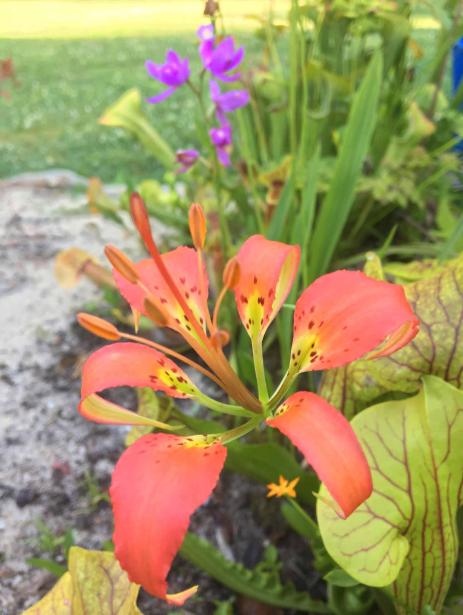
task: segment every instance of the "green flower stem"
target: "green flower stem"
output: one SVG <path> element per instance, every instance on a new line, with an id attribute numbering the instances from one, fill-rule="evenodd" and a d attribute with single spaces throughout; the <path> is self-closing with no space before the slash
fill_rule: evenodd
<path id="1" fill-rule="evenodd" d="M 258 426 L 261 421 L 261 417 L 255 417 L 243 424 L 235 428 L 230 430 L 223 433 L 218 436 L 222 444 L 227 444 L 237 439 L 246 435 L 252 431 Z"/>
<path id="2" fill-rule="evenodd" d="M 221 414 L 225 414 L 242 417 L 255 417 L 255 413 L 237 405 L 227 404 L 213 399 L 198 390 L 195 397 L 201 404 L 210 409 Z"/>
<path id="3" fill-rule="evenodd" d="M 276 408 L 285 396 L 288 391 L 292 385 L 297 376 L 298 375 L 288 371 L 285 375 L 272 396 L 268 402 L 268 408 L 272 411 Z"/>
<path id="4" fill-rule="evenodd" d="M 269 399 L 269 397 L 265 375 L 265 370 L 263 358 L 262 341 L 253 337 L 252 340 L 252 347 L 254 364 L 257 383 L 259 399 L 265 408 L 265 406 Z"/>

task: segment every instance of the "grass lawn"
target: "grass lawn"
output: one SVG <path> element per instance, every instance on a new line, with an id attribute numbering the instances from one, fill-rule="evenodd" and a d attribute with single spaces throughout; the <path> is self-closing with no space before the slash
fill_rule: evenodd
<path id="1" fill-rule="evenodd" d="M 202 22 L 202 0 L 154 0 L 150 2 L 141 0 L 79 0 L 0 0 L 0 58 L 13 57 L 20 85 L 10 88 L 12 95 L 10 100 L 0 97 L 0 178 L 20 172 L 57 167 L 69 168 L 86 176 L 97 175 L 106 181 L 133 179 L 159 175 L 160 171 L 153 159 L 123 132 L 98 125 L 97 121 L 105 108 L 131 87 L 139 87 L 146 96 L 158 91 L 154 82 L 147 77 L 144 67 L 144 59 L 151 58 L 160 61 L 169 47 L 173 47 L 182 54 L 191 56 L 193 70 L 199 66 L 196 50 L 195 28 Z M 193 103 L 187 89 L 181 89 L 164 104 L 145 108 L 153 123 L 174 148 L 192 146 L 195 140 L 192 118 Z M 249 0 L 222 0 L 221 4 L 231 30 L 236 30 L 238 40 L 249 41 L 248 30 L 255 22 L 242 17 L 251 11 Z M 267 0 L 254 0 L 251 12 L 261 14 Z M 419 38 L 435 37 L 434 30 L 422 30 Z M 278 0 L 278 10 L 284 12 L 287 0 Z"/>

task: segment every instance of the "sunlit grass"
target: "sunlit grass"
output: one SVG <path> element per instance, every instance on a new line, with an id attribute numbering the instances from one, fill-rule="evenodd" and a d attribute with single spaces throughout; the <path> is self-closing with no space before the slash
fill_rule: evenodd
<path id="1" fill-rule="evenodd" d="M 149 36 L 185 33 L 190 33 L 201 20 L 204 4 L 203 0 L 111 0 L 0 0 L 0 38 L 83 38 L 111 36 Z M 238 30 L 251 29 L 256 22 L 250 16 L 263 16 L 269 5 L 268 0 L 222 0 L 221 6 L 226 18 L 228 28 Z M 277 14 L 283 15 L 289 5 L 289 0 L 278 0 L 274 5 Z"/>
<path id="2" fill-rule="evenodd" d="M 131 87 L 139 87 L 145 97 L 155 92 L 156 85 L 145 75 L 144 59 L 162 60 L 167 48 L 174 47 L 182 54 L 191 56 L 193 71 L 198 67 L 196 28 L 205 19 L 202 15 L 203 0 L 102 1 L 98 0 L 0 0 L 0 58 L 13 57 L 21 85 L 17 88 L 11 87 L 12 96 L 10 101 L 0 97 L 0 177 L 26 171 L 60 167 L 72 169 L 86 176 L 98 175 L 106 181 L 136 179 L 160 174 L 160 169 L 144 151 L 124 133 L 98 125 L 97 121 L 105 108 Z M 193 146 L 196 142 L 192 118 L 194 104 L 187 90 L 183 88 L 162 105 L 145 105 L 146 112 L 160 132 L 174 148 Z M 261 15 L 268 0 L 221 0 L 228 28 L 234 29 L 238 40 L 247 44 L 248 58 L 252 58 L 251 36 L 248 30 L 257 23 L 242 16 L 251 13 Z M 420 29 L 416 35 L 426 53 L 431 54 L 436 31 Z M 273 4 L 283 16 L 288 0 L 278 0 Z M 429 27 L 429 21 L 415 24 Z"/>

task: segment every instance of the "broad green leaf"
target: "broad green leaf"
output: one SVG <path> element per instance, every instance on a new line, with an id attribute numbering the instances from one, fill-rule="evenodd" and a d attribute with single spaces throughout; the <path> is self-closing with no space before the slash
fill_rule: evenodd
<path id="1" fill-rule="evenodd" d="M 358 585 L 358 580 L 354 579 L 342 569 L 336 568 L 328 573 L 323 577 L 326 582 L 334 586 L 347 588 L 352 587 Z"/>
<path id="2" fill-rule="evenodd" d="M 361 174 L 362 166 L 367 155 L 377 118 L 377 111 L 382 79 L 382 56 L 378 51 L 373 58 L 358 91 L 353 100 L 330 187 L 321 205 L 320 212 L 314 230 L 309 259 L 308 282 L 326 272 L 328 268 L 345 224 L 354 201 L 356 185 L 357 181 Z"/>
<path id="3" fill-rule="evenodd" d="M 319 393 L 332 404 L 343 411 L 347 416 L 351 416 L 385 394 L 395 393 L 404 394 L 413 394 L 419 389 L 422 376 L 428 374 L 438 376 L 460 388 L 463 384 L 463 347 L 461 343 L 463 316 L 463 256 L 448 262 L 445 266 L 427 264 L 423 269 L 415 268 L 414 275 L 421 270 L 422 279 L 404 286 L 408 300 L 420 320 L 420 331 L 414 340 L 405 347 L 391 356 L 368 361 L 360 360 L 348 366 L 325 372 Z M 434 274 L 428 277 L 428 268 Z"/>
<path id="4" fill-rule="evenodd" d="M 124 93 L 115 103 L 106 109 L 99 121 L 102 124 L 106 126 L 119 127 L 125 129 L 138 139 L 142 144 L 158 161 L 168 169 L 173 167 L 175 158 L 173 152 L 168 144 L 153 127 L 143 113 L 141 106 L 141 95 L 139 89 L 133 88 Z"/>
<path id="5" fill-rule="evenodd" d="M 396 600 L 399 614 L 418 613 L 428 604 L 439 613 L 452 578 L 458 551 L 457 512 L 462 503 L 463 471 L 463 392 L 433 376 L 425 376 L 422 389 L 416 396 L 404 400 L 387 402 L 368 408 L 353 419 L 352 425 L 363 446 L 372 470 L 373 482 L 373 495 L 346 520 L 340 518 L 333 508 L 334 504 L 325 488 L 321 488 L 317 508 L 319 527 L 327 550 L 340 567 L 361 583 L 375 587 L 389 586 Z"/>
<path id="6" fill-rule="evenodd" d="M 282 446 L 276 443 L 246 444 L 235 440 L 228 448 L 226 467 L 233 471 L 244 475 L 252 479 L 265 484 L 278 481 L 278 477 L 282 475 L 291 480 L 297 476 L 301 477 L 297 487 L 298 498 L 305 504 L 313 505 L 314 501 L 313 492 L 318 489 L 319 482 L 315 475 L 310 473 L 306 470 L 302 470 L 300 464 L 292 454 Z"/>
<path id="7" fill-rule="evenodd" d="M 288 609 L 311 613 L 330 613 L 328 606 L 322 602 L 312 599 L 308 593 L 296 591 L 290 584 L 282 585 L 273 571 L 265 570 L 264 566 L 257 566 L 254 570 L 250 570 L 239 564 L 226 559 L 220 552 L 207 541 L 191 533 L 187 533 L 180 552 L 183 557 L 232 590 L 255 599 L 261 602 Z"/>
<path id="8" fill-rule="evenodd" d="M 69 560 L 69 569 L 47 595 L 35 605 L 26 611 L 23 615 L 87 615 L 91 614 L 106 615 L 142 615 L 136 604 L 139 586 L 131 583 L 115 558 L 113 553 L 101 551 L 90 551 L 75 546 L 70 549 Z"/>

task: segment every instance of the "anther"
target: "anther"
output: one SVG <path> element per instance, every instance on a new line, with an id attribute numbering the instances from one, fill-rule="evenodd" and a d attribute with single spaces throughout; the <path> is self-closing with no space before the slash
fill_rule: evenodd
<path id="1" fill-rule="evenodd" d="M 240 266 L 238 262 L 234 257 L 227 262 L 223 274 L 223 282 L 224 286 L 228 289 L 234 289 L 237 285 L 239 281 L 240 275 Z"/>
<path id="2" fill-rule="evenodd" d="M 129 282 L 135 284 L 139 281 L 139 276 L 134 263 L 130 259 L 130 258 L 117 248 L 113 246 L 109 245 L 105 247 L 105 254 L 111 264 L 117 272 Z"/>
<path id="3" fill-rule="evenodd" d="M 88 331 L 93 334 L 104 339 L 115 341 L 120 339 L 121 335 L 117 328 L 114 325 L 103 319 L 87 313 L 77 313 L 77 319 L 80 325 L 81 326 Z"/>
<path id="4" fill-rule="evenodd" d="M 206 219 L 204 211 L 201 205 L 193 203 L 189 210 L 189 228 L 193 243 L 196 249 L 201 250 L 204 248 L 206 236 Z"/>
<path id="5" fill-rule="evenodd" d="M 164 311 L 158 306 L 153 298 L 147 296 L 144 300 L 144 307 L 147 315 L 156 325 L 161 327 L 166 326 L 168 320 Z"/>

